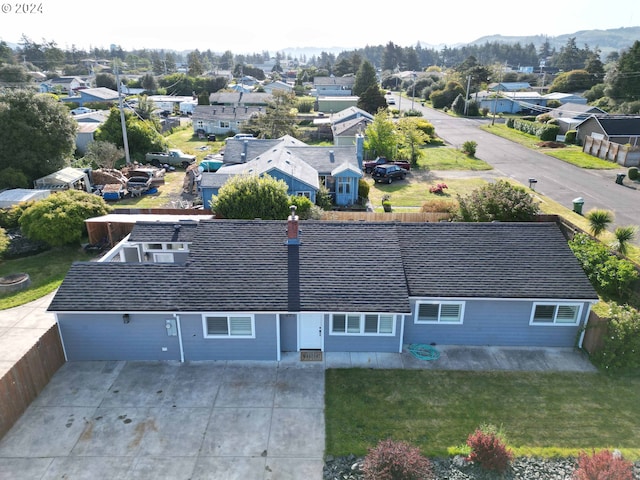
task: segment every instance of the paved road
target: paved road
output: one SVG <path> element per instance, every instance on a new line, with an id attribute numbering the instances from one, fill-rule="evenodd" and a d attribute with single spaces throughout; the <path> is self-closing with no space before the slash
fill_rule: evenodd
<path id="1" fill-rule="evenodd" d="M 422 111 L 425 119 L 433 123 L 437 134 L 448 143 L 459 148 L 465 141 L 473 140 L 478 143 L 476 156 L 490 164 L 502 176 L 512 178 L 525 185 L 529 185 L 528 178 L 537 179 L 535 190 L 570 209 L 575 198 L 580 197 L 584 199 L 583 213 L 593 208 L 602 208 L 615 212 L 615 221 L 610 229 L 625 225 L 640 225 L 640 209 L 636 208 L 640 200 L 640 192 L 635 184 L 625 179 L 622 186 L 615 183 L 616 173 L 626 173 L 627 167 L 611 170 L 589 170 L 580 168 L 546 155 L 534 151 L 480 129 L 480 125 L 485 125 L 491 122 L 485 119 L 469 119 L 455 118 L 430 108 L 421 106 L 419 102 L 414 102 L 414 109 Z M 411 101 L 405 98 L 400 105 L 403 110 L 411 108 Z"/>

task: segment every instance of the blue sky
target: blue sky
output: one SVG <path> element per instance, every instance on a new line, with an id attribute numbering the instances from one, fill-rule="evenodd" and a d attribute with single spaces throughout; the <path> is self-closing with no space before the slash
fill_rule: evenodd
<path id="1" fill-rule="evenodd" d="M 587 0 L 568 2 L 521 2 L 498 0 L 491 2 L 472 2 L 465 0 L 454 2 L 428 2 L 413 0 L 381 3 L 331 0 L 318 1 L 284 0 L 277 2 L 250 0 L 242 2 L 191 2 L 182 9 L 179 2 L 160 2 L 112 0 L 104 3 L 57 0 L 47 0 L 33 5 L 42 5 L 41 12 L 17 12 L 15 3 L 0 3 L 0 40 L 17 44 L 24 33 L 33 42 L 54 41 L 62 48 L 80 47 L 85 48 L 119 45 L 126 49 L 155 49 L 231 51 L 235 53 L 274 52 L 285 48 L 308 47 L 352 49 L 391 42 L 401 46 L 416 45 L 419 41 L 423 46 L 466 43 L 486 35 L 542 35 L 555 36 L 590 29 L 607 29 L 640 25 L 640 11 L 635 0 Z M 464 7 L 452 11 L 451 5 Z"/>

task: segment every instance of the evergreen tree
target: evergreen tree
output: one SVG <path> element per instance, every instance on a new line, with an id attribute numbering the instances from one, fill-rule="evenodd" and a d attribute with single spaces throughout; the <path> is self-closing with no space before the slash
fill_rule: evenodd
<path id="1" fill-rule="evenodd" d="M 363 94 L 372 86 L 378 86 L 377 76 L 374 68 L 372 64 L 367 61 L 363 61 L 356 75 L 352 93 L 356 96 L 359 96 Z"/>
<path id="2" fill-rule="evenodd" d="M 610 88 L 608 90 L 608 96 L 620 102 L 625 101 L 634 101 L 640 99 L 640 75 L 637 74 L 640 72 L 640 41 L 635 41 L 631 48 L 621 54 L 619 59 L 615 68 L 611 73 L 609 81 Z"/>
<path id="3" fill-rule="evenodd" d="M 359 98 L 356 106 L 369 113 L 374 114 L 378 112 L 379 110 L 387 107 L 387 103 L 383 93 L 377 85 L 371 85 Z"/>

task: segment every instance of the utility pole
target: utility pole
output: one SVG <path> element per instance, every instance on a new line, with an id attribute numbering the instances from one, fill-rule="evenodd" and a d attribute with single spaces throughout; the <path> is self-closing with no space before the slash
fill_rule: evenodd
<path id="1" fill-rule="evenodd" d="M 467 85 L 465 102 L 464 111 L 464 115 L 466 116 L 468 111 L 469 93 L 470 88 L 470 84 L 472 77 L 470 74 L 467 78 Z"/>
<path id="2" fill-rule="evenodd" d="M 118 58 L 114 59 L 114 64 L 117 87 L 118 95 L 118 99 L 120 115 L 122 129 L 123 139 L 123 145 L 125 153 L 125 161 L 127 166 L 131 165 L 126 126 L 126 121 L 122 101 L 121 85 L 119 77 L 118 64 Z"/>
<path id="3" fill-rule="evenodd" d="M 414 72 L 412 72 L 413 85 L 412 86 L 412 100 L 411 109 L 413 112 L 414 108 L 415 90 L 416 77 L 416 73 Z"/>

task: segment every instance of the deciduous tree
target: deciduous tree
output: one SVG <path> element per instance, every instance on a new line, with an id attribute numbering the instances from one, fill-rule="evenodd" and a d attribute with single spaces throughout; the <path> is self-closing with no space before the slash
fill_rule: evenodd
<path id="1" fill-rule="evenodd" d="M 429 141 L 430 137 L 420 127 L 422 120 L 416 117 L 404 117 L 398 121 L 397 128 L 400 139 L 400 151 L 406 153 L 406 155 L 399 155 L 399 157 L 409 158 L 412 165 L 416 165 L 421 153 L 420 147 Z"/>
<path id="2" fill-rule="evenodd" d="M 257 218 L 266 219 L 286 219 L 289 211 L 289 203 L 286 182 L 278 180 L 268 175 L 259 176 L 255 175 L 238 175 L 231 178 L 221 187 L 217 196 L 213 196 L 210 203 L 211 209 L 219 216 L 223 218 L 240 219 L 252 219 Z"/>
<path id="3" fill-rule="evenodd" d="M 70 244 L 79 243 L 85 231 L 85 220 L 89 218 L 107 214 L 112 209 L 101 197 L 79 190 L 69 190 L 55 193 L 44 199 L 35 202 L 22 213 L 19 221 L 22 232 L 30 239 L 42 241 L 52 246 L 60 246 Z"/>
<path id="4" fill-rule="evenodd" d="M 85 158 L 95 165 L 110 169 L 114 168 L 116 162 L 125 156 L 123 149 L 110 142 L 102 141 L 93 141 L 88 146 Z"/>
<path id="5" fill-rule="evenodd" d="M 365 139 L 364 146 L 366 150 L 376 156 L 386 157 L 390 159 L 394 157 L 399 139 L 399 136 L 394 123 L 389 118 L 386 110 L 382 110 L 375 114 L 372 123 L 368 125 L 365 131 Z"/>
<path id="6" fill-rule="evenodd" d="M 276 139 L 284 135 L 290 135 L 295 136 L 296 130 L 296 104 L 297 102 L 295 93 L 281 90 L 274 90 L 271 98 L 264 113 L 257 115 L 250 123 L 250 128 L 256 132 L 260 138 Z"/>
<path id="7" fill-rule="evenodd" d="M 135 156 L 141 159 L 148 151 L 160 151 L 165 149 L 166 144 L 165 140 L 150 120 L 142 120 L 138 118 L 130 112 L 125 112 L 125 118 L 129 150 L 132 157 Z M 123 134 L 120 117 L 120 112 L 114 107 L 105 123 L 98 130 L 94 136 L 95 140 L 109 142 L 119 147 L 124 148 Z"/>
<path id="8" fill-rule="evenodd" d="M 30 182 L 68 165 L 75 147 L 76 122 L 72 119 L 67 108 L 50 95 L 21 90 L 7 92 L 0 96 L 0 167 L 0 171 L 9 168 L 22 172 Z"/>
<path id="9" fill-rule="evenodd" d="M 512 221 L 532 221 L 539 211 L 539 206 L 524 188 L 510 183 L 504 180 L 497 180 L 473 191 L 468 195 L 463 197 L 458 194 L 459 211 L 457 216 L 458 220 L 471 222 Z"/>

